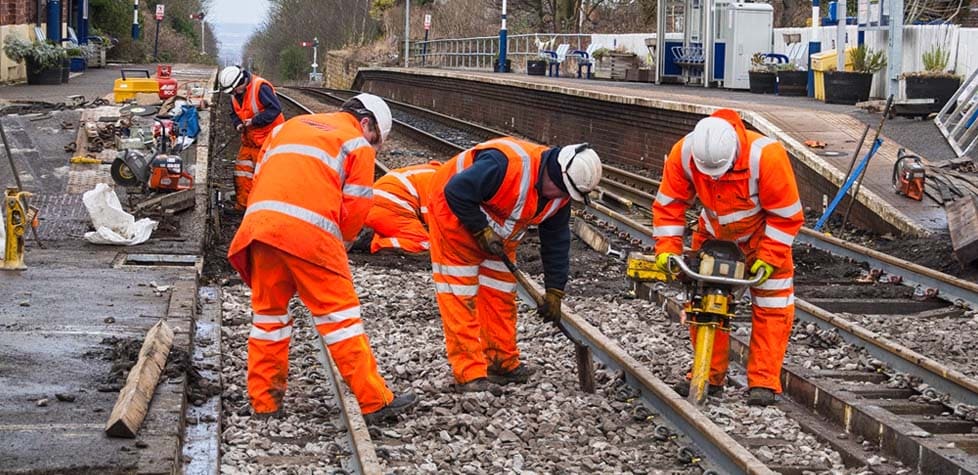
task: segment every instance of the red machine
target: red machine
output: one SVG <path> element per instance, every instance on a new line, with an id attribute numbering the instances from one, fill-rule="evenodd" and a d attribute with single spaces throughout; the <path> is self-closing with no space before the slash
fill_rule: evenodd
<path id="1" fill-rule="evenodd" d="M 902 147 L 898 152 L 898 157 L 894 165 L 892 177 L 892 184 L 896 193 L 904 195 L 914 200 L 921 201 L 923 197 L 926 178 L 926 171 L 919 156 L 908 154 Z"/>
<path id="2" fill-rule="evenodd" d="M 133 187 L 141 186 L 145 189 L 162 192 L 177 191 L 192 188 L 194 184 L 194 178 L 190 173 L 184 170 L 183 161 L 178 155 L 167 154 L 170 147 L 173 126 L 172 121 L 157 116 L 153 130 L 154 144 L 154 150 L 152 154 L 145 154 L 138 150 L 128 149 L 123 150 L 113 162 L 110 169 L 110 173 L 114 181 L 122 186 Z"/>
<path id="3" fill-rule="evenodd" d="M 172 66 L 170 65 L 159 64 L 157 67 L 157 73 L 156 73 L 160 99 L 165 100 L 176 95 L 178 91 L 178 81 L 172 78 Z"/>

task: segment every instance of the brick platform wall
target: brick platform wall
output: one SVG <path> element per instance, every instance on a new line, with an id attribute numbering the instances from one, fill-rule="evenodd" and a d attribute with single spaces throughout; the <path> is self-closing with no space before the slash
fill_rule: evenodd
<path id="1" fill-rule="evenodd" d="M 607 163 L 626 168 L 647 170 L 646 175 L 657 179 L 661 176 L 664 159 L 674 143 L 690 131 L 703 116 L 699 114 L 615 103 L 548 92 L 459 79 L 413 75 L 389 71 L 364 71 L 357 75 L 354 88 L 489 126 L 504 132 L 516 134 L 542 143 L 558 145 L 582 142 L 590 142 Z M 792 156 L 792 161 L 803 205 L 818 211 L 822 209 L 823 194 L 830 200 L 839 188 Z M 892 232 L 899 235 L 898 230 L 858 203 L 853 208 L 849 222 L 881 233 Z M 835 214 L 842 216 L 847 199 Z"/>
<path id="2" fill-rule="evenodd" d="M 36 18 L 36 0 L 0 0 L 0 25 L 11 25 L 24 24 L 29 22 L 33 22 Z"/>
<path id="3" fill-rule="evenodd" d="M 350 58 L 351 54 L 349 51 L 330 51 L 326 53 L 324 76 L 326 87 L 340 89 L 349 89 L 351 88 L 357 73 L 358 65 L 354 64 Z"/>

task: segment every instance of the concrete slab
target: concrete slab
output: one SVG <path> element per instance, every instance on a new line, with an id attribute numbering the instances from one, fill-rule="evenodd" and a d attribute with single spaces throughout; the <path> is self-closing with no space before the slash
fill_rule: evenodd
<path id="1" fill-rule="evenodd" d="M 843 181 L 853 152 L 865 126 L 864 122 L 850 113 L 855 107 L 827 104 L 806 98 L 759 95 L 728 90 L 589 80 L 491 73 L 476 71 L 446 70 L 411 68 L 372 68 L 360 71 L 392 71 L 406 74 L 468 80 L 544 91 L 630 105 L 636 105 L 695 114 L 707 115 L 720 108 L 732 108 L 738 110 L 747 122 L 759 131 L 779 139 L 793 156 L 838 187 Z M 919 235 L 945 230 L 947 223 L 943 208 L 931 200 L 919 202 L 895 195 L 891 189 L 890 179 L 897 152 L 902 147 L 899 136 L 888 136 L 884 127 L 884 144 L 869 164 L 860 197 L 860 202 L 901 231 Z M 804 146 L 802 142 L 812 139 L 828 143 L 826 150 L 839 153 L 831 157 Z M 868 151 L 872 133 L 860 155 Z M 814 208 L 820 208 L 820 203 L 806 203 Z"/>

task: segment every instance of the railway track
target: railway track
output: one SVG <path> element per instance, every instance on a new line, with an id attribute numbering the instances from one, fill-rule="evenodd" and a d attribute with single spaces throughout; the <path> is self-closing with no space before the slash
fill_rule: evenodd
<path id="1" fill-rule="evenodd" d="M 860 303 L 838 298 L 823 298 L 815 305 L 799 298 L 795 306 L 799 323 L 837 332 L 846 343 L 863 348 L 873 360 L 854 367 L 828 370 L 786 366 L 785 390 L 791 401 L 787 410 L 803 421 L 804 428 L 841 452 L 850 464 L 867 463 L 867 457 L 837 437 L 840 428 L 867 441 L 912 470 L 937 468 L 948 473 L 976 471 L 977 438 L 971 435 L 975 422 L 954 414 L 964 412 L 959 404 L 976 405 L 976 385 L 973 378 L 897 343 L 879 337 L 876 332 L 853 323 L 842 312 L 859 308 Z M 668 420 L 662 427 L 689 437 L 699 455 L 704 457 L 703 467 L 731 473 L 763 473 L 767 468 L 742 445 L 719 429 L 704 415 L 684 401 L 613 340 L 602 334 L 585 319 L 568 312 L 564 318 L 573 333 L 586 340 L 598 359 L 609 368 L 625 375 L 624 379 L 648 405 Z M 978 286 L 854 244 L 822 235 L 806 229 L 798 238 L 800 244 L 868 265 L 874 283 L 884 280 L 930 297 L 931 302 L 944 298 L 948 303 L 937 307 L 946 310 L 978 304 Z M 645 247 L 651 246 L 651 230 L 641 221 L 648 222 L 648 211 L 640 205 L 651 203 L 658 182 L 609 165 L 602 183 L 604 203 L 583 211 L 583 216 L 601 221 L 630 244 Z M 421 141 L 447 157 L 477 142 L 500 134 L 471 123 L 459 124 L 454 132 L 433 138 L 412 124 L 411 114 L 423 115 L 423 110 L 394 103 L 397 130 Z M 747 345 L 746 332 L 739 329 L 732 337 L 732 360 L 745 362 Z M 899 292 L 890 308 L 903 306 L 918 313 L 936 310 Z M 841 294 L 866 287 L 866 283 L 837 279 L 830 284 Z M 351 93 L 302 89 L 334 102 L 345 100 Z M 826 286 L 825 276 L 807 282 L 800 272 L 795 285 Z M 450 128 L 451 118 L 436 114 L 423 119 Z M 638 289 L 646 297 L 660 299 L 669 298 L 650 287 Z M 829 426 L 811 417 L 812 412 L 837 424 Z M 888 466 L 877 463 L 876 471 L 884 473 Z M 451 134 L 464 137 L 453 144 Z M 740 322 L 742 330 L 750 327 Z"/>

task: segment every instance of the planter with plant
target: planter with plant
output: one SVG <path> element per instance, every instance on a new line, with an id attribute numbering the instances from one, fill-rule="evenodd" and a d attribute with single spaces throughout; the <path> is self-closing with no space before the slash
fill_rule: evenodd
<path id="1" fill-rule="evenodd" d="M 79 47 L 65 49 L 70 62 L 70 72 L 82 72 L 86 70 L 87 64 L 86 55 L 83 49 Z"/>
<path id="2" fill-rule="evenodd" d="M 874 75 L 886 67 L 885 51 L 875 51 L 862 44 L 852 50 L 851 57 L 854 71 L 831 71 L 826 73 L 824 86 L 825 90 L 825 99 L 826 103 L 847 104 L 851 105 L 868 100 Z"/>
<path id="3" fill-rule="evenodd" d="M 927 106 L 929 112 L 939 112 L 951 98 L 960 86 L 961 82 L 961 77 L 948 70 L 950 51 L 941 45 L 937 45 L 928 52 L 923 53 L 922 58 L 924 65 L 924 71 L 913 72 L 904 74 L 902 78 L 905 84 L 906 98 L 911 99 L 932 99 L 935 101 Z"/>
<path id="4" fill-rule="evenodd" d="M 777 77 L 773 64 L 766 61 L 766 54 L 758 52 L 752 55 L 750 61 L 751 67 L 748 73 L 749 77 L 749 89 L 751 93 L 768 94 L 772 94 L 776 93 Z"/>
<path id="5" fill-rule="evenodd" d="M 12 60 L 16 62 L 26 62 L 28 84 L 62 84 L 63 70 L 66 66 L 67 56 L 64 49 L 60 46 L 44 42 L 38 42 L 30 43 L 9 35 L 4 42 L 3 52 Z"/>
<path id="6" fill-rule="evenodd" d="M 803 70 L 799 70 L 798 66 L 791 62 L 776 65 L 777 87 L 777 94 L 783 96 L 807 96 L 808 71 Z"/>

